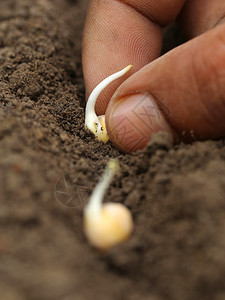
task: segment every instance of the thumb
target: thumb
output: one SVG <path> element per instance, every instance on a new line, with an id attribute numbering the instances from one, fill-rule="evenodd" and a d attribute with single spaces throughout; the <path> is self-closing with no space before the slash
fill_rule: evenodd
<path id="1" fill-rule="evenodd" d="M 113 96 L 108 106 L 106 113 L 106 124 L 110 139 L 122 150 L 126 152 L 130 152 L 135 151 L 144 147 L 150 139 L 153 134 L 161 130 L 169 132 L 181 140 L 186 141 L 193 139 L 221 138 L 225 136 L 225 23 L 194 39 L 171 51 L 143 68 L 128 79 L 119 87 Z"/>

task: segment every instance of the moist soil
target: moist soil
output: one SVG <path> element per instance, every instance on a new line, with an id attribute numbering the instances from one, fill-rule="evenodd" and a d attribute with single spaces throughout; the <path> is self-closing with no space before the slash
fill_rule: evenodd
<path id="1" fill-rule="evenodd" d="M 155 135 L 145 149 L 132 155 L 123 154 L 111 144 L 98 143 L 84 129 L 84 102 L 85 96 L 80 54 L 82 29 L 88 1 L 56 0 L 1 0 L 0 7 L 0 192 L 0 299 L 5 300 L 56 300 L 93 299 L 104 300 L 127 299 L 132 300 L 193 299 L 225 299 L 225 148 L 225 140 L 198 142 L 188 145 L 173 146 L 169 137 L 161 133 Z M 107 192 L 106 201 L 122 202 L 131 210 L 135 225 L 133 234 L 129 240 L 105 252 L 96 251 L 88 244 L 83 234 L 82 211 L 93 188 L 99 179 L 110 157 L 118 157 L 121 169 Z"/>

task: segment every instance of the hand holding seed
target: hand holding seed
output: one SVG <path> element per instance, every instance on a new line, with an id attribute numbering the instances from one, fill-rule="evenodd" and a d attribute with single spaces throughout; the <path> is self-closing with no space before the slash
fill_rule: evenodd
<path id="1" fill-rule="evenodd" d="M 108 87 L 100 94 L 96 103 L 96 115 L 105 115 L 106 127 L 109 133 L 109 138 L 121 149 L 128 152 L 135 151 L 144 147 L 154 133 L 160 130 L 168 131 L 179 140 L 189 141 L 195 139 L 221 138 L 225 136 L 225 54 L 224 47 L 225 25 L 222 18 L 225 14 L 225 1 L 198 0 L 185 0 L 158 1 L 148 0 L 106 1 L 91 0 L 88 12 L 83 39 L 83 68 L 87 94 L 88 97 L 94 88 L 105 78 L 132 63 L 135 67 L 127 74 L 131 76 L 123 83 L 124 78 L 118 79 Z M 181 25 L 190 40 L 179 47 L 160 57 L 162 34 L 162 28 L 178 17 Z"/>

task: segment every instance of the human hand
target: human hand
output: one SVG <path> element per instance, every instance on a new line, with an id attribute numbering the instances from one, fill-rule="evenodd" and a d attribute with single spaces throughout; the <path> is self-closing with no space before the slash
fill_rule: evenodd
<path id="1" fill-rule="evenodd" d="M 98 83 L 109 75 L 130 64 L 134 65 L 133 71 L 128 75 L 133 74 L 125 82 L 123 78 L 111 84 L 100 96 L 96 105 L 97 114 L 106 114 L 106 125 L 111 141 L 122 150 L 128 152 L 135 151 L 144 147 L 150 139 L 151 135 L 160 130 L 168 131 L 177 139 L 187 141 L 194 139 L 220 138 L 225 136 L 225 27 L 223 23 L 225 12 L 225 2 L 218 0 L 214 1 L 208 0 L 148 0 L 91 0 L 89 8 L 83 38 L 83 68 L 87 97 Z M 162 44 L 162 28 L 178 17 L 183 27 L 190 38 L 188 42 L 159 57 Z"/>

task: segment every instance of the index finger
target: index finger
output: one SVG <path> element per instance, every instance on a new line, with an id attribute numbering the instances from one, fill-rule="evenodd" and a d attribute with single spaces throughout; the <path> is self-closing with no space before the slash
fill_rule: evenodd
<path id="1" fill-rule="evenodd" d="M 130 64 L 134 64 L 134 67 L 127 77 L 158 57 L 160 55 L 162 38 L 161 27 L 175 19 L 182 7 L 185 0 L 116 0 L 91 0 L 89 6 L 83 36 L 82 59 L 87 98 L 98 83 L 111 74 Z M 110 99 L 118 86 L 126 79 L 123 77 L 110 85 L 108 88 L 103 91 L 98 100 L 96 106 L 96 110 L 97 114 L 104 114 Z"/>

